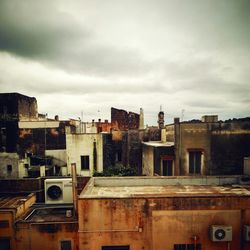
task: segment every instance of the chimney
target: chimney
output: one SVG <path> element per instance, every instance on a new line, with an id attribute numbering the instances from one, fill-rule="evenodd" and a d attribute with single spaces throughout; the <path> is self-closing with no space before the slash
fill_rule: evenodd
<path id="1" fill-rule="evenodd" d="M 174 117 L 174 124 L 179 124 L 180 122 L 180 118 L 176 117 L 175 119 Z"/>
<path id="2" fill-rule="evenodd" d="M 55 115 L 54 119 L 57 121 L 59 121 L 59 116 L 57 115 Z"/>
<path id="3" fill-rule="evenodd" d="M 142 108 L 140 108 L 140 112 L 139 123 L 139 129 L 144 129 L 144 112 Z"/>

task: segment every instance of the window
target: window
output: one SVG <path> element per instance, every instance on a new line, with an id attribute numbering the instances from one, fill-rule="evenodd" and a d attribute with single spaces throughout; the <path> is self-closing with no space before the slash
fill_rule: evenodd
<path id="1" fill-rule="evenodd" d="M 171 176 L 173 175 L 172 170 L 172 160 L 162 160 L 162 169 L 163 167 L 162 171 L 162 175 L 165 176 Z"/>
<path id="2" fill-rule="evenodd" d="M 8 228 L 9 226 L 9 221 L 7 220 L 0 220 L 0 228 Z"/>
<path id="3" fill-rule="evenodd" d="M 189 173 L 192 174 L 200 174 L 201 172 L 201 158 L 202 152 L 200 151 L 190 151 L 189 154 Z"/>
<path id="4" fill-rule="evenodd" d="M 104 246 L 103 245 L 102 250 L 130 250 L 130 247 L 128 246 Z"/>
<path id="5" fill-rule="evenodd" d="M 122 160 L 122 153 L 120 149 L 119 151 L 117 151 L 115 156 L 116 160 L 116 162 L 121 162 Z"/>
<path id="6" fill-rule="evenodd" d="M 61 243 L 61 248 L 59 249 L 64 250 L 71 250 L 72 249 L 71 244 L 71 240 L 63 240 L 59 243 Z"/>
<path id="7" fill-rule="evenodd" d="M 89 170 L 89 156 L 81 156 L 81 170 Z"/>
<path id="8" fill-rule="evenodd" d="M 201 244 L 195 244 L 197 245 L 193 244 L 176 244 L 175 243 L 174 248 L 173 250 L 201 250 Z"/>
<path id="9" fill-rule="evenodd" d="M 10 173 L 12 172 L 12 165 L 7 165 L 7 172 Z"/>
<path id="10" fill-rule="evenodd" d="M 0 237 L 0 249 L 3 250 L 11 250 L 10 238 L 4 237 Z"/>

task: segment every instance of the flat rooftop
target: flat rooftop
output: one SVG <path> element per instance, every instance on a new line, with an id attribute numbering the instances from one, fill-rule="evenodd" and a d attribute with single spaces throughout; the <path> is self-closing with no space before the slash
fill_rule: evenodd
<path id="1" fill-rule="evenodd" d="M 105 198 L 128 198 L 151 197 L 155 198 L 158 197 L 206 197 L 236 196 L 250 196 L 250 181 L 248 184 L 248 179 L 242 182 L 242 176 L 204 176 L 202 177 L 95 177 L 90 180 L 79 196 L 80 199 Z"/>
<path id="2" fill-rule="evenodd" d="M 29 199 L 31 195 L 1 195 L 0 198 L 0 209 L 15 209 L 22 205 L 25 202 Z"/>
<path id="3" fill-rule="evenodd" d="M 36 208 L 31 208 L 29 212 L 23 217 L 23 221 L 36 222 L 68 222 L 76 219 L 73 213 L 73 205 L 57 206 L 53 205 L 55 206 L 44 206 Z"/>

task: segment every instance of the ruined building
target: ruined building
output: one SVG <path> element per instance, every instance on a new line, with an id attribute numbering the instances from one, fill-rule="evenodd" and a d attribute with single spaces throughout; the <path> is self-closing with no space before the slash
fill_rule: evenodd
<path id="1" fill-rule="evenodd" d="M 0 166 L 0 176 L 5 177 L 12 177 L 12 178 L 28 176 L 28 175 L 35 176 L 40 175 L 40 165 L 46 165 L 45 173 L 52 175 L 61 171 L 61 167 L 66 167 L 66 148 L 65 127 L 66 125 L 70 126 L 70 121 L 59 121 L 58 115 L 53 119 L 49 119 L 44 115 L 39 114 L 37 110 L 37 102 L 35 98 L 22 95 L 18 93 L 5 93 L 0 95 L 0 151 L 1 149 L 0 157 L 1 161 Z M 56 170 L 53 167 L 58 166 Z M 52 159 L 56 160 L 54 163 Z"/>

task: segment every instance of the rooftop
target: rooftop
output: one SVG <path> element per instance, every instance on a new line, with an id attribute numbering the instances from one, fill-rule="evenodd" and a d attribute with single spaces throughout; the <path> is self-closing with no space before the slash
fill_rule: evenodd
<path id="1" fill-rule="evenodd" d="M 23 218 L 24 221 L 37 222 L 66 222 L 70 221 L 75 220 L 75 217 L 73 213 L 73 205 L 63 205 L 65 206 L 59 205 L 60 206 L 56 205 L 51 206 L 45 205 L 47 206 L 36 207 L 31 208 L 30 210 Z"/>
<path id="2" fill-rule="evenodd" d="M 92 178 L 85 188 L 84 188 L 79 197 L 80 199 L 85 198 L 121 198 L 158 197 L 190 197 L 231 196 L 250 196 L 250 185 L 242 184 L 240 176 L 205 176 L 201 177 L 98 177 Z"/>
<path id="3" fill-rule="evenodd" d="M 22 205 L 23 205 L 23 203 L 27 201 L 33 194 L 29 194 L 31 195 L 1 195 L 0 198 L 0 209 L 10 209 L 14 208 L 15 209 Z"/>

